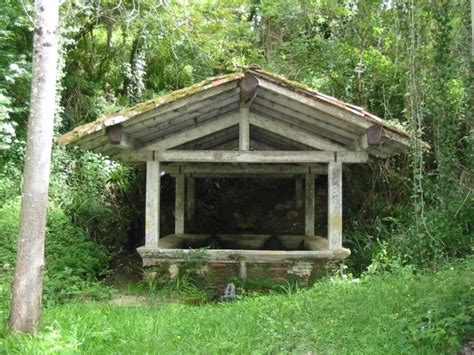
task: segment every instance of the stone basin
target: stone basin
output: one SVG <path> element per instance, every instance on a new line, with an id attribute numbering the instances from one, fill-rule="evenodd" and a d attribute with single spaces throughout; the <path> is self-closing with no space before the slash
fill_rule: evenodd
<path id="1" fill-rule="evenodd" d="M 286 250 L 298 250 L 301 245 L 305 237 L 304 235 L 278 235 L 277 237 L 282 244 Z"/>
<path id="2" fill-rule="evenodd" d="M 208 234 L 182 234 L 178 235 L 178 237 L 184 240 L 189 247 L 194 248 L 200 248 L 206 246 L 209 239 L 210 239 L 210 235 Z"/>
<path id="3" fill-rule="evenodd" d="M 223 245 L 224 248 L 237 249 L 251 250 L 255 250 L 262 249 L 266 241 L 271 238 L 271 235 L 255 234 L 218 234 L 217 236 Z"/>

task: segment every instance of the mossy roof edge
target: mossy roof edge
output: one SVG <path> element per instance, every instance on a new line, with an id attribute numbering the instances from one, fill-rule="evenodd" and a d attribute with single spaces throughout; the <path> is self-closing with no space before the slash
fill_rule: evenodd
<path id="1" fill-rule="evenodd" d="M 332 96 L 321 93 L 309 87 L 308 85 L 290 80 L 283 76 L 266 71 L 257 66 L 252 66 L 249 70 L 250 73 L 256 76 L 273 82 L 278 85 L 282 86 L 295 92 L 324 102 L 343 109 L 364 119 L 374 124 L 383 126 L 387 130 L 397 134 L 409 140 L 410 136 L 409 133 L 403 129 L 391 126 L 383 119 L 369 112 L 363 108 L 356 105 L 345 102 Z M 428 144 L 423 142 L 424 146 Z"/>
<path id="2" fill-rule="evenodd" d="M 234 73 L 208 78 L 191 86 L 180 89 L 163 96 L 159 96 L 125 109 L 113 114 L 77 127 L 61 136 L 57 137 L 57 142 L 61 145 L 67 145 L 75 142 L 88 135 L 101 131 L 105 128 L 114 125 L 125 122 L 142 113 L 153 110 L 180 99 L 188 97 L 211 88 L 243 78 L 245 74 L 242 72 L 236 72 Z"/>

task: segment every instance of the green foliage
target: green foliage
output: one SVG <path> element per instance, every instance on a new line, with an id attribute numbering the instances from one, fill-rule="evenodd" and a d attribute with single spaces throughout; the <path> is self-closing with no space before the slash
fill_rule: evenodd
<path id="1" fill-rule="evenodd" d="M 89 240 L 82 229 L 74 226 L 62 210 L 51 204 L 48 215 L 45 254 L 46 263 L 44 285 L 44 299 L 49 304 L 64 301 L 75 298 L 102 297 L 108 294 L 106 290 L 95 285 L 97 278 L 106 274 L 108 269 L 109 254 L 95 243 Z M 18 198 L 7 202 L 0 208 L 0 270 L 6 274 L 11 273 L 14 268 L 19 226 L 19 218 L 20 202 Z"/>
<path id="2" fill-rule="evenodd" d="M 284 294 L 245 298 L 231 303 L 209 304 L 199 307 L 176 304 L 163 304 L 159 306 L 114 307 L 110 305 L 93 303 L 72 303 L 48 308 L 44 314 L 44 329 L 35 336 L 0 336 L 0 349 L 7 353 L 22 352 L 28 353 L 43 349 L 48 352 L 115 353 L 119 352 L 148 353 L 308 353 L 420 354 L 456 353 L 460 350 L 464 334 L 472 333 L 473 309 L 472 291 L 474 276 L 474 263 L 472 259 L 460 263 L 453 264 L 433 274 L 414 273 L 412 269 L 400 267 L 392 273 L 369 273 L 359 279 L 336 277 L 316 283 L 312 288 Z"/>

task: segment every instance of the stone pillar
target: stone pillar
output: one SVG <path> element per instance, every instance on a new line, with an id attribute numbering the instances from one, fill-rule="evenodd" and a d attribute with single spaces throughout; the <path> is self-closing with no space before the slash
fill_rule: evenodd
<path id="1" fill-rule="evenodd" d="M 160 163 L 156 161 L 147 161 L 146 184 L 146 188 L 145 235 L 145 247 L 155 248 L 158 247 L 160 231 Z"/>
<path id="2" fill-rule="evenodd" d="M 328 168 L 328 239 L 329 249 L 337 249 L 342 247 L 342 162 L 330 162 Z"/>
<path id="3" fill-rule="evenodd" d="M 176 176 L 175 205 L 175 234 L 184 234 L 184 225 L 185 203 L 185 178 L 184 174 L 180 174 Z"/>
<path id="4" fill-rule="evenodd" d="M 306 174 L 305 177 L 305 236 L 314 236 L 315 232 L 315 174 Z"/>

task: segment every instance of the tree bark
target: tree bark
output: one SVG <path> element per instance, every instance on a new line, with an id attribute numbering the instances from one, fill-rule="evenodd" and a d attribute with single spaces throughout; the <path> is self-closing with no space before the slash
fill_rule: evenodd
<path id="1" fill-rule="evenodd" d="M 33 333 L 40 323 L 44 261 L 44 248 L 48 195 L 55 106 L 58 45 L 59 0 L 35 0 L 35 7 L 36 15 L 35 20 L 31 93 L 29 118 L 27 136 L 27 144 L 24 169 L 19 239 L 9 325 L 11 331 Z"/>

